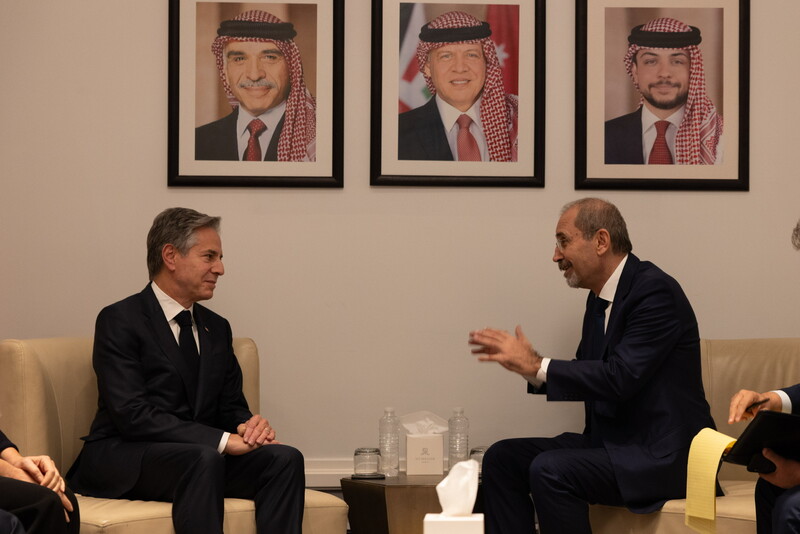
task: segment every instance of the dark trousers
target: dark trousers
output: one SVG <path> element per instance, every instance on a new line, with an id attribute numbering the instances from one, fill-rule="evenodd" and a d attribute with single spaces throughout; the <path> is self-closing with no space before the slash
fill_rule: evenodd
<path id="1" fill-rule="evenodd" d="M 268 445 L 241 456 L 222 455 L 210 447 L 188 444 L 156 443 L 149 447 L 142 460 L 142 472 L 136 484 L 123 498 L 167 501 L 173 503 L 172 517 L 176 534 L 221 534 L 223 525 L 223 501 L 225 497 L 254 499 L 257 530 L 258 534 L 301 534 L 305 490 L 304 463 L 302 455 L 297 449 L 283 445 Z"/>
<path id="2" fill-rule="evenodd" d="M 527 438 L 503 440 L 491 446 L 483 458 L 482 479 L 486 534 L 530 534 L 534 532 L 534 516 L 538 517 L 539 529 L 542 534 L 577 534 L 590 533 L 588 503 L 615 505 L 623 504 L 608 454 L 603 448 L 591 448 L 588 438 L 580 434 L 566 433 L 553 438 Z"/>
<path id="3" fill-rule="evenodd" d="M 757 528 L 757 534 L 800 534 L 800 486 L 785 490 L 771 484 L 760 477 L 756 483 L 755 497 Z"/>
<path id="4" fill-rule="evenodd" d="M 0 477 L 0 509 L 7 511 L 17 518 L 24 528 L 27 534 L 75 534 L 79 532 L 80 524 L 80 517 L 76 498 L 68 488 L 66 493 L 73 506 L 73 512 L 69 514 L 70 522 L 66 521 L 65 510 L 59 496 L 47 487 L 6 477 Z M 4 519 L 0 516 L 0 526 L 5 527 Z M 18 532 L 13 529 L 8 532 Z M 6 517 L 6 522 L 11 519 Z M 0 532 L 5 533 L 1 528 Z"/>

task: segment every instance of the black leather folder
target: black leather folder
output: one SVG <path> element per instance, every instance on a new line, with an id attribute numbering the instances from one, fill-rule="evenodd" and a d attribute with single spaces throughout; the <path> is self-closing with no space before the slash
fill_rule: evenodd
<path id="1" fill-rule="evenodd" d="M 775 465 L 761 455 L 762 448 L 769 448 L 785 458 L 800 460 L 800 415 L 763 410 L 759 411 L 740 436 L 727 454 L 723 455 L 723 461 L 746 466 L 750 472 L 768 473 L 775 470 Z"/>

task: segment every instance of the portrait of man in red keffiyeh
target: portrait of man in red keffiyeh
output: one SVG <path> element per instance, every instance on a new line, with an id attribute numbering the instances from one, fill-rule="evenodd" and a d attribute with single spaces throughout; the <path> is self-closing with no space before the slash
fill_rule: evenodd
<path id="1" fill-rule="evenodd" d="M 490 25 L 465 12 L 451 11 L 442 14 L 421 27 L 416 55 L 418 66 L 433 97 L 424 105 L 400 114 L 398 118 L 398 160 L 481 161 L 508 162 L 517 160 L 518 96 L 505 93 L 502 73 Z"/>
<path id="2" fill-rule="evenodd" d="M 605 122 L 605 164 L 700 165 L 721 163 L 723 122 L 707 93 L 703 57 L 699 46 L 702 41 L 701 29 L 672 18 L 662 17 L 633 28 L 628 37 L 629 46 L 623 60 L 627 72 L 640 96 L 639 107 L 633 112 Z"/>
<path id="3" fill-rule="evenodd" d="M 292 24 L 283 21 L 268 12 L 253 9 L 221 23 L 211 49 L 232 112 L 223 118 L 197 128 L 195 134 L 195 160 L 223 160 L 304 162 L 316 160 L 316 103 L 305 83 L 300 53 L 293 39 L 297 33 Z"/>

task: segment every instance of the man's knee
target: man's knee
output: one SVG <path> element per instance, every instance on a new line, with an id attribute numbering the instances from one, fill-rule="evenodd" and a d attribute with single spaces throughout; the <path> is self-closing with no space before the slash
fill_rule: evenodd
<path id="1" fill-rule="evenodd" d="M 509 459 L 512 459 L 516 457 L 510 444 L 510 440 L 502 440 L 491 445 L 484 454 L 482 466 L 483 470 L 492 470 L 500 466 L 505 466 L 510 464 Z"/>

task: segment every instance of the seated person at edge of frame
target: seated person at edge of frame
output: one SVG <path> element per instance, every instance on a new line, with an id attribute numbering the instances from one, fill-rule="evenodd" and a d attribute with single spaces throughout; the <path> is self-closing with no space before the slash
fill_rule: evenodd
<path id="1" fill-rule="evenodd" d="M 628 39 L 629 45 L 624 61 L 627 72 L 641 96 L 641 104 L 635 112 L 605 122 L 605 164 L 662 164 L 698 165 L 721 163 L 723 122 L 707 94 L 702 54 L 698 46 L 701 41 L 700 30 L 670 18 L 658 18 L 646 24 L 634 27 Z"/>
<path id="2" fill-rule="evenodd" d="M 216 121 L 196 128 L 195 135 L 195 160 L 283 161 L 299 162 L 316 160 L 316 103 L 305 84 L 300 53 L 293 39 L 296 33 L 292 24 L 283 22 L 272 14 L 262 11 L 249 11 L 221 23 L 212 47 L 223 88 L 233 109 L 232 113 Z"/>
<path id="3" fill-rule="evenodd" d="M 685 497 L 688 454 L 692 438 L 704 427 L 715 428 L 701 379 L 700 338 L 694 311 L 678 282 L 653 264 L 635 257 L 624 220 L 617 207 L 601 199 L 585 198 L 565 205 L 556 227 L 554 258 L 570 287 L 589 289 L 580 343 L 574 360 L 551 359 L 540 355 L 518 325 L 514 334 L 491 327 L 470 332 L 469 341 L 480 361 L 495 362 L 527 379 L 529 393 L 546 394 L 548 401 L 584 401 L 586 423 L 583 433 L 567 432 L 555 437 L 506 439 L 492 445 L 485 454 L 482 474 L 487 534 L 532 534 L 536 513 L 541 534 L 590 534 L 589 503 L 623 506 L 638 514 L 658 511 L 666 500 Z"/>
<path id="4" fill-rule="evenodd" d="M 764 449 L 762 453 L 766 459 L 772 462 L 777 468 L 771 473 L 760 473 L 756 484 L 755 497 L 757 530 L 757 534 L 800 534 L 800 462 L 780 456 L 770 449 Z M 760 393 L 748 390 L 741 390 L 732 397 L 729 412 L 729 424 L 750 419 L 760 410 L 770 410 L 788 413 L 800 414 L 800 383 L 792 386 L 768 392 Z M 792 244 L 796 250 L 800 250 L 800 220 L 795 227 L 792 236 Z"/>
<path id="5" fill-rule="evenodd" d="M 251 413 L 242 390 L 242 372 L 232 348 L 232 330 L 227 320 L 197 302 L 212 298 L 219 277 L 224 273 L 219 217 L 212 217 L 187 208 L 168 208 L 156 216 L 147 237 L 147 265 L 150 281 L 141 292 L 104 308 L 97 317 L 92 360 L 98 384 L 98 409 L 82 450 L 66 477 L 76 492 L 95 497 L 172 502 L 172 517 L 175 534 L 222 534 L 225 496 L 255 500 L 256 531 L 260 534 L 300 534 L 304 511 L 305 481 L 303 456 L 297 449 L 277 442 L 275 431 L 266 419 Z"/>
<path id="6" fill-rule="evenodd" d="M 453 11 L 442 14 L 422 27 L 416 55 L 420 70 L 433 97 L 426 104 L 398 115 L 398 160 L 479 161 L 517 162 L 518 96 L 505 93 L 499 61 L 489 24 L 463 12 Z"/>
<path id="7" fill-rule="evenodd" d="M 78 534 L 80 527 L 80 520 L 78 504 L 74 495 L 66 485 L 52 459 L 47 456 L 22 456 L 15 445 L 0 430 L 0 534 Z"/>

